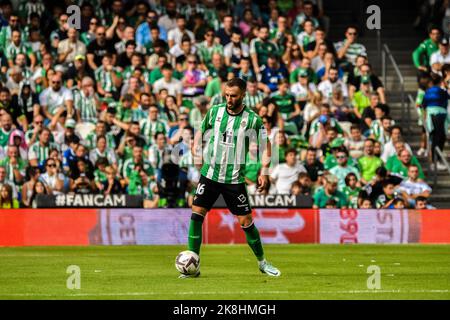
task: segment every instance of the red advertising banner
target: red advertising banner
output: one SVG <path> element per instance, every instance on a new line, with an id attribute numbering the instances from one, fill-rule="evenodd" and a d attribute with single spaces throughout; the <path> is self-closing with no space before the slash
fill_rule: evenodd
<path id="1" fill-rule="evenodd" d="M 318 242 L 318 224 L 316 210 L 292 209 L 266 209 L 254 209 L 253 215 L 255 223 L 260 233 L 263 243 L 313 243 Z M 204 242 L 213 244 L 228 243 L 246 243 L 245 235 L 236 217 L 231 214 L 228 209 L 213 209 L 207 215 L 204 226 Z"/>
<path id="2" fill-rule="evenodd" d="M 186 244 L 191 211 L 189 209 L 28 209 L 16 209 L 12 210 L 0 210 L 0 246 L 33 246 L 108 245 L 125 245 Z M 345 210 L 279 209 L 254 209 L 253 216 L 264 243 L 328 243 L 332 244 L 357 243 L 450 243 L 450 210 Z M 205 244 L 231 244 L 246 243 L 245 236 L 237 219 L 226 209 L 212 209 L 205 218 L 203 240 Z"/>
<path id="3" fill-rule="evenodd" d="M 98 210 L 92 209 L 48 209 L 44 210 L 38 209 L 10 209 L 6 210 L 0 210 L 0 246 L 44 246 L 49 245 L 53 246 L 78 245 L 89 245 L 90 241 L 89 236 L 90 231 L 93 230 L 97 223 Z"/>

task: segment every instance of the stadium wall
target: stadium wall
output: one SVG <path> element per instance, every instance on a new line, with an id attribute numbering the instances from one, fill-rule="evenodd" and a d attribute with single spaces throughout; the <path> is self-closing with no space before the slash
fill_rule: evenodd
<path id="1" fill-rule="evenodd" d="M 47 246 L 130 245 L 185 244 L 191 211 L 187 209 L 26 209 L 0 210 L 0 246 Z M 259 229 L 264 243 L 321 243 L 328 244 L 351 243 L 378 243 L 395 244 L 418 243 L 450 243 L 450 210 L 347 210 L 325 209 L 318 210 L 289 208 L 283 209 L 254 209 L 255 223 Z M 245 243 L 245 236 L 235 218 L 227 209 L 213 209 L 207 216 L 204 225 L 204 244 L 226 244 Z"/>

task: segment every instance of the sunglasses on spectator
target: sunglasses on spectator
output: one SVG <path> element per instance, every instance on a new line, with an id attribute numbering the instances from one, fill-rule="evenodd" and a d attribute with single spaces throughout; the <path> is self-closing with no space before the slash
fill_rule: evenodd
<path id="1" fill-rule="evenodd" d="M 189 64 L 195 64 L 198 62 L 196 61 L 188 61 Z"/>
<path id="2" fill-rule="evenodd" d="M 90 24 L 92 25 L 96 25 L 99 23 L 96 21 L 91 21 Z"/>
<path id="3" fill-rule="evenodd" d="M 52 81 L 52 84 L 61 84 L 61 81 Z"/>
<path id="4" fill-rule="evenodd" d="M 178 120 L 182 121 L 186 121 L 189 119 L 187 118 L 181 118 Z"/>
<path id="5" fill-rule="evenodd" d="M 43 124 L 43 121 L 38 121 L 33 123 L 37 124 L 35 125 Z"/>
<path id="6" fill-rule="evenodd" d="M 146 17 L 148 18 L 146 19 L 153 19 L 151 20 L 156 19 L 156 16 L 152 15 L 151 15 Z"/>
<path id="7" fill-rule="evenodd" d="M 54 168 L 56 167 L 56 164 L 54 163 L 50 164 L 47 164 L 47 167 Z"/>
<path id="8" fill-rule="evenodd" d="M 348 157 L 344 155 L 340 156 L 335 157 L 338 159 L 345 159 Z"/>

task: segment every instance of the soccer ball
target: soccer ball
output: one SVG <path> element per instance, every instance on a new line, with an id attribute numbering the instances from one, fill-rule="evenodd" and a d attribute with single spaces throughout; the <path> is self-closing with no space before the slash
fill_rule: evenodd
<path id="1" fill-rule="evenodd" d="M 200 258 L 198 254 L 192 251 L 186 250 L 187 251 L 180 252 L 177 256 L 175 262 L 175 266 L 177 270 L 181 273 L 185 275 L 193 275 L 197 273 L 199 269 L 200 265 Z"/>

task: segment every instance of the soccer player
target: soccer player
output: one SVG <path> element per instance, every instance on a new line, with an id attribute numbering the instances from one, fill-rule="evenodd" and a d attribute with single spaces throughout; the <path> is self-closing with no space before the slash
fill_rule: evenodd
<path id="1" fill-rule="evenodd" d="M 270 276 L 280 276 L 281 272 L 276 268 L 266 261 L 259 233 L 253 221 L 245 183 L 245 159 L 252 141 L 257 141 L 262 155 L 262 165 L 261 174 L 258 178 L 258 192 L 264 191 L 268 184 L 268 179 L 271 147 L 261 118 L 253 111 L 242 103 L 246 93 L 246 82 L 239 78 L 233 78 L 227 82 L 224 92 L 226 103 L 214 105 L 208 111 L 194 140 L 193 155 L 198 159 L 201 155 L 201 139 L 208 142 L 204 155 L 199 183 L 193 201 L 188 240 L 189 250 L 199 254 L 202 241 L 202 225 L 206 214 L 211 208 L 221 193 L 229 209 L 238 219 L 246 236 L 247 241 L 258 261 L 260 271 Z M 197 277 L 201 271 L 194 275 L 181 275 L 180 278 Z"/>

